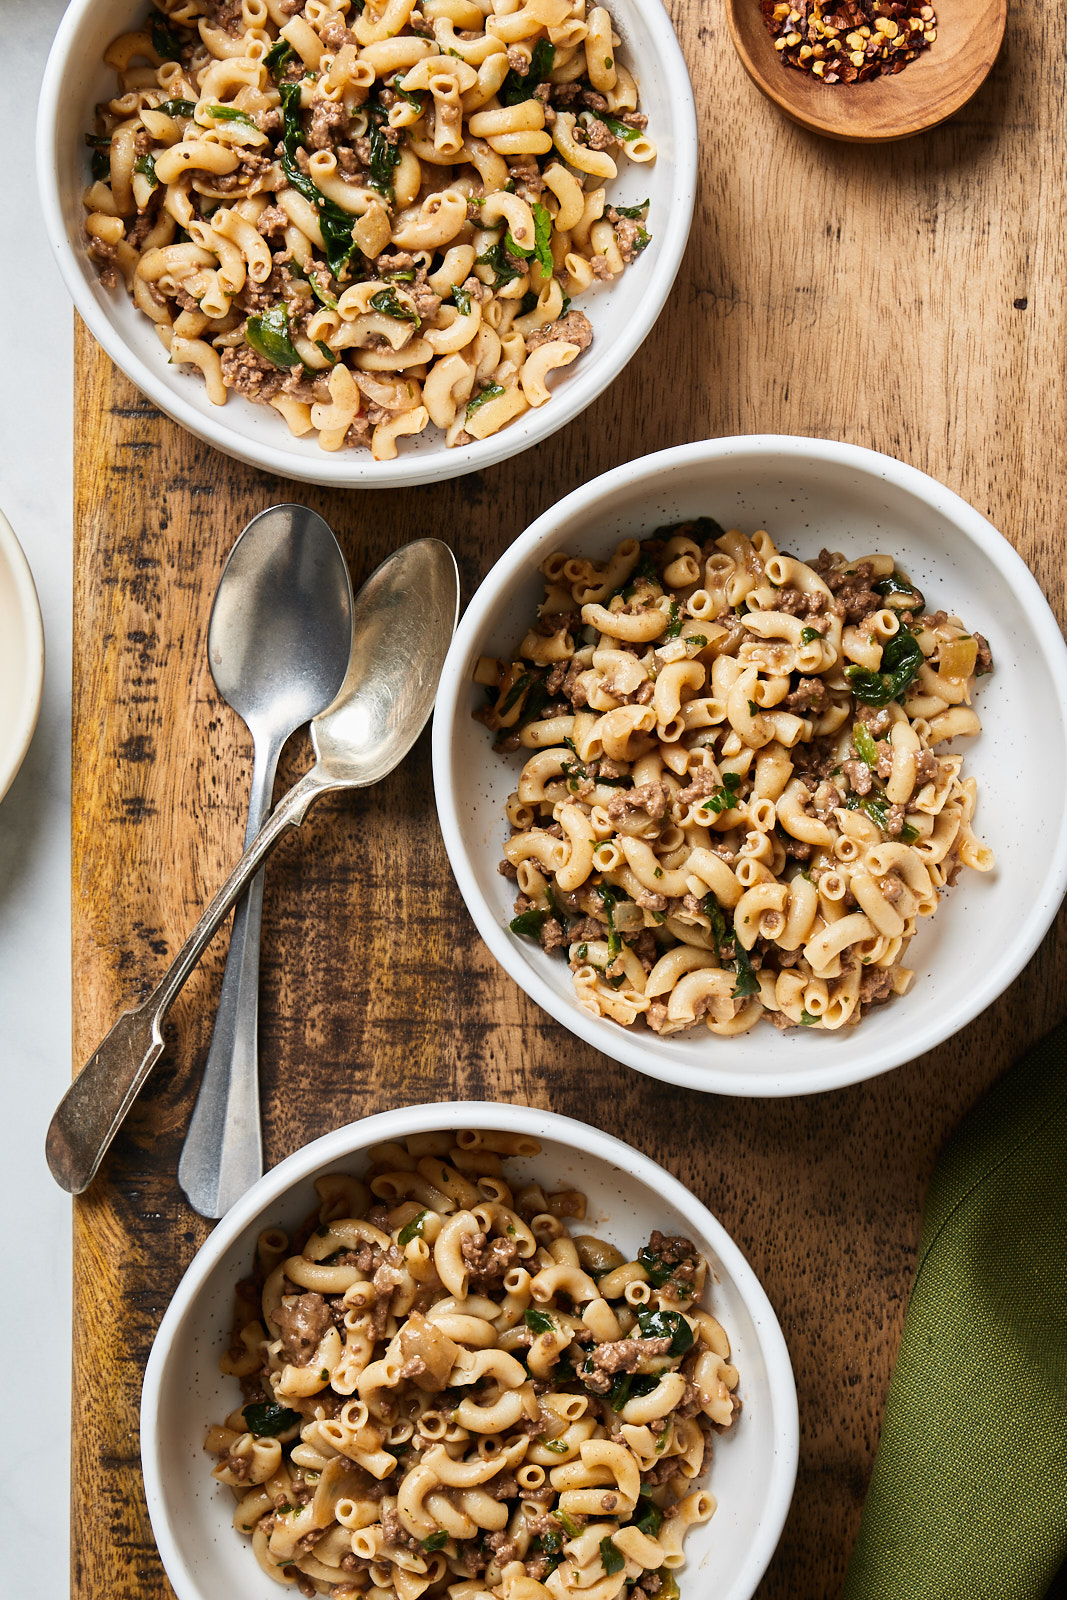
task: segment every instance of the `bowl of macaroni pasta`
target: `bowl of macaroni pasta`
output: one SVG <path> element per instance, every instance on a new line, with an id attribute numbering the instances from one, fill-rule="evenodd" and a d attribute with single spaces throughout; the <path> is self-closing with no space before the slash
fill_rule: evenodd
<path id="1" fill-rule="evenodd" d="M 1012 983 L 1047 930 L 1067 886 L 1067 829 L 1057 797 L 1067 769 L 1067 650 L 1044 596 L 1008 542 L 951 491 L 900 462 L 847 444 L 776 436 L 698 442 L 621 466 L 570 495 L 519 538 L 482 583 L 459 627 L 443 675 L 434 722 L 435 792 L 446 848 L 465 902 L 491 951 L 529 995 L 586 1042 L 655 1078 L 721 1093 L 784 1095 L 841 1086 L 900 1065 L 952 1036 Z"/>
<path id="2" fill-rule="evenodd" d="M 663 309 L 685 248 L 695 198 L 697 139 L 692 87 L 669 19 L 657 0 L 615 0 L 607 7 L 574 0 L 366 0 L 75 0 L 62 20 L 46 71 L 38 117 L 38 167 L 46 225 L 58 265 L 83 319 L 114 361 L 167 414 L 206 442 L 266 470 L 326 485 L 380 487 L 419 483 L 481 469 L 530 447 L 575 417 L 621 372 Z"/>
<path id="3" fill-rule="evenodd" d="M 254 1600 L 281 1584 L 308 1593 L 396 1600 L 559 1600 L 579 1587 L 608 1600 L 631 1592 L 695 1598 L 713 1581 L 722 1600 L 750 1600 L 777 1544 L 792 1496 L 798 1453 L 797 1397 L 785 1343 L 770 1304 L 737 1247 L 698 1200 L 646 1156 L 600 1131 L 536 1108 L 457 1102 L 390 1111 L 325 1135 L 265 1175 L 225 1218 L 196 1256 L 164 1315 L 146 1371 L 140 1420 L 147 1504 L 165 1568 L 179 1600 Z"/>

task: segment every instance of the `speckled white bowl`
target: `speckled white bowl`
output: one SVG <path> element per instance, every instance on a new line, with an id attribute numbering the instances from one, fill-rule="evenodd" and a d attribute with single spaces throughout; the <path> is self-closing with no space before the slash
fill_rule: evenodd
<path id="1" fill-rule="evenodd" d="M 396 461 L 374 461 L 368 450 L 323 451 L 312 434 L 295 439 L 275 410 L 232 395 L 222 408 L 210 404 L 202 380 L 192 369 L 167 365 L 167 354 L 148 319 L 136 310 L 124 289 L 104 290 L 84 247 L 82 193 L 89 179 L 84 134 L 91 127 L 95 103 L 107 97 L 114 75 L 103 66 L 102 54 L 115 35 L 140 24 L 150 9 L 150 0 L 72 0 L 58 30 L 42 83 L 37 126 L 37 175 L 46 228 L 54 258 L 82 318 L 115 363 L 168 416 L 207 443 L 263 470 L 324 486 L 381 488 L 413 485 L 460 475 L 494 465 L 539 443 L 579 414 L 619 375 L 653 327 L 671 290 L 688 237 L 696 192 L 698 145 L 695 102 L 684 58 L 668 17 L 659 0 L 613 0 L 610 8 L 623 44 L 621 55 L 639 80 L 642 106 L 660 154 L 652 165 L 624 162 L 610 192 L 619 203 L 630 206 L 649 198 L 653 243 L 616 282 L 589 292 L 577 303 L 594 324 L 594 344 L 571 368 L 553 375 L 551 400 L 484 441 L 448 450 L 436 428 L 400 444 Z"/>
<path id="2" fill-rule="evenodd" d="M 222 1419 L 240 1399 L 236 1379 L 221 1376 L 217 1363 L 229 1340 L 235 1283 L 250 1272 L 257 1234 L 268 1225 L 292 1228 L 316 1206 L 313 1179 L 336 1169 L 362 1173 L 369 1145 L 433 1129 L 489 1128 L 532 1135 L 543 1144 L 542 1155 L 524 1160 L 506 1159 L 506 1170 L 583 1189 L 590 1203 L 583 1227 L 634 1253 L 656 1228 L 691 1237 L 711 1263 L 714 1280 L 706 1297 L 730 1338 L 745 1408 L 734 1431 L 718 1440 L 708 1483 L 719 1504 L 711 1521 L 690 1531 L 679 1585 L 685 1600 L 698 1600 L 714 1590 L 716 1600 L 750 1600 L 771 1557 L 785 1522 L 796 1475 L 799 1437 L 796 1392 L 785 1342 L 773 1310 L 749 1265 L 719 1223 L 674 1177 L 633 1148 L 583 1123 L 534 1108 L 504 1104 L 451 1102 L 393 1110 L 347 1126 L 304 1147 L 258 1181 L 211 1234 L 191 1264 L 166 1310 L 148 1362 L 142 1395 L 141 1451 L 148 1508 L 161 1557 L 178 1600 L 268 1600 L 275 1590 L 255 1561 L 250 1542 L 232 1530 L 233 1495 L 212 1481 L 202 1441 L 208 1424 Z"/>
<path id="3" fill-rule="evenodd" d="M 436 703 L 433 737 L 434 788 L 443 836 L 457 882 L 482 937 L 514 980 L 561 1023 L 607 1055 L 664 1081 L 720 1093 L 763 1096 L 797 1094 L 849 1085 L 906 1062 L 950 1037 L 999 996 L 1025 966 L 1051 923 L 1067 886 L 1067 646 L 1034 578 L 1003 536 L 951 490 L 895 459 L 847 444 L 788 436 L 751 436 L 696 443 L 629 462 L 578 489 L 538 519 L 507 551 L 480 586 L 459 626 L 445 665 Z M 780 1032 L 763 1023 L 739 1039 L 714 1038 L 703 1029 L 662 1039 L 643 1026 L 627 1029 L 579 1008 L 565 961 L 508 932 L 515 887 L 496 872 L 507 830 L 504 807 L 524 758 L 495 756 L 485 728 L 471 718 L 484 696 L 472 679 L 478 656 L 511 654 L 544 592 L 538 565 L 557 549 L 604 559 L 620 539 L 703 513 L 746 530 L 766 528 L 781 547 L 805 557 L 825 546 L 856 556 L 877 550 L 895 554 L 933 606 L 956 612 L 991 642 L 996 671 L 980 683 L 976 704 L 984 731 L 957 744 L 980 787 L 975 829 L 995 851 L 997 866 L 989 876 L 966 871 L 933 918 L 925 920 L 907 955 L 917 974 L 910 992 L 869 1013 L 855 1029 Z"/>

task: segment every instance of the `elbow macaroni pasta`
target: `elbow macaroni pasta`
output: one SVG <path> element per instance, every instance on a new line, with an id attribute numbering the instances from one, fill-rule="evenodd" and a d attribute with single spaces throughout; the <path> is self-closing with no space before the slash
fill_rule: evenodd
<path id="1" fill-rule="evenodd" d="M 224 404 L 231 390 L 276 409 L 296 437 L 314 431 L 323 450 L 366 446 L 378 460 L 395 458 L 400 440 L 438 427 L 450 447 L 483 439 L 552 397 L 549 376 L 573 362 L 592 342 L 592 325 L 569 301 L 597 281 L 610 282 L 646 248 L 646 205 L 614 209 L 604 188 L 622 162 L 655 159 L 631 75 L 613 56 L 618 43 L 608 10 L 564 0 L 371 0 L 351 7 L 347 0 L 160 0 L 149 24 L 114 41 L 104 58 L 118 76 L 116 94 L 100 105 L 91 135 L 93 183 L 85 190 L 87 248 L 108 288 L 122 282 L 175 361 L 202 374 L 211 403 Z"/>
<path id="2" fill-rule="evenodd" d="M 474 675 L 490 696 L 479 716 L 497 735 L 496 749 L 523 754 L 502 867 L 520 889 L 511 930 L 568 954 L 578 1003 L 594 1014 L 668 1035 L 704 1024 L 716 1035 L 739 1035 L 764 1017 L 777 1026 L 835 1030 L 908 987 L 914 974 L 903 961 L 920 919 L 931 915 L 963 866 L 989 871 L 993 854 L 972 832 L 976 785 L 962 775 L 962 757 L 931 748 L 981 726 L 970 704 L 976 677 L 992 669 L 988 644 L 943 610 L 927 614 L 923 597 L 888 554 L 850 562 L 825 550 L 811 564 L 780 554 L 765 530 L 747 536 L 703 518 L 620 544 L 605 566 L 559 551 L 541 565 L 548 593 L 514 660 L 481 659 Z"/>
<path id="3" fill-rule="evenodd" d="M 235 1329 L 221 1369 L 240 1378 L 245 1401 L 205 1435 L 215 1478 L 238 1496 L 233 1520 L 268 1575 L 307 1594 L 367 1596 L 369 1600 L 560 1600 L 578 1590 L 613 1600 L 649 1572 L 659 1574 L 658 1591 L 676 1594 L 686 1529 L 714 1513 L 715 1499 L 696 1485 L 710 1458 L 712 1432 L 729 1430 L 741 1408 L 727 1334 L 701 1302 L 709 1264 L 689 1240 L 655 1231 L 633 1261 L 604 1239 L 569 1233 L 561 1218 L 585 1215 L 585 1196 L 574 1190 L 547 1193 L 532 1179 L 512 1187 L 499 1158 L 537 1155 L 536 1140 L 479 1130 L 420 1135 L 375 1150 L 364 1182 L 337 1173 L 317 1181 L 320 1205 L 291 1240 L 277 1227 L 260 1234 L 253 1277 L 238 1284 Z M 433 1193 L 406 1199 L 413 1178 Z"/>

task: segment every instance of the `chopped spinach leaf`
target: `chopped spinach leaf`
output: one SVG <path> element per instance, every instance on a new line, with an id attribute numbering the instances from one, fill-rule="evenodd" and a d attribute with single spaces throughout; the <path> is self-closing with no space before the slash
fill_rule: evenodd
<path id="1" fill-rule="evenodd" d="M 300 1414 L 289 1408 L 273 1403 L 264 1402 L 248 1404 L 243 1409 L 245 1424 L 254 1437 L 261 1438 L 275 1437 L 303 1421 Z"/>
<path id="2" fill-rule="evenodd" d="M 735 940 L 735 955 L 737 974 L 737 982 L 732 992 L 732 998 L 747 998 L 760 992 L 759 982 L 748 952 L 739 940 Z"/>
<path id="3" fill-rule="evenodd" d="M 183 98 L 173 98 L 164 101 L 153 107 L 145 108 L 155 110 L 173 118 L 178 117 L 188 118 L 193 116 L 196 108 L 196 102 Z"/>
<path id="4" fill-rule="evenodd" d="M 505 254 L 503 242 L 499 240 L 476 259 L 476 263 L 489 266 L 494 272 L 493 289 L 499 288 L 521 276 L 521 272 L 508 261 Z"/>
<path id="5" fill-rule="evenodd" d="M 449 1538 L 448 1532 L 441 1530 L 420 1541 L 423 1547 L 429 1554 L 442 1549 L 447 1545 Z"/>
<path id="6" fill-rule="evenodd" d="M 904 597 L 908 603 L 903 609 L 921 611 L 925 604 L 924 596 L 913 584 L 899 573 L 895 571 L 889 576 L 877 581 L 871 586 L 876 593 L 888 600 L 895 596 Z"/>
<path id="7" fill-rule="evenodd" d="M 866 704 L 879 707 L 888 705 L 891 701 L 901 699 L 917 675 L 924 662 L 923 652 L 911 631 L 903 629 L 886 643 L 882 657 L 882 670 L 874 672 L 852 663 L 845 668 L 845 675 L 856 698 Z"/>
<path id="8" fill-rule="evenodd" d="M 641 130 L 633 127 L 612 116 L 599 112 L 593 112 L 592 115 L 607 126 L 615 138 L 627 143 L 635 141 L 641 136 Z"/>
<path id="9" fill-rule="evenodd" d="M 538 1442 L 547 1450 L 554 1454 L 560 1455 L 564 1455 L 568 1453 L 568 1445 L 564 1442 L 560 1440 L 551 1440 L 540 1438 Z"/>
<path id="10" fill-rule="evenodd" d="M 819 630 L 811 626 L 807 626 L 801 630 L 800 640 L 802 644 L 812 643 L 823 638 Z"/>
<path id="11" fill-rule="evenodd" d="M 567 1513 L 562 1511 L 557 1508 L 553 1514 L 560 1523 L 569 1538 L 576 1538 L 582 1530 L 582 1525 L 574 1519 Z"/>
<path id="12" fill-rule="evenodd" d="M 451 291 L 452 297 L 457 308 L 462 316 L 468 316 L 472 309 L 472 298 L 471 293 L 461 286 L 453 284 Z"/>
<path id="13" fill-rule="evenodd" d="M 600 1540 L 599 1546 L 602 1562 L 606 1576 L 611 1576 L 622 1570 L 625 1565 L 625 1558 L 622 1553 L 613 1542 L 610 1536 L 606 1536 Z"/>
<path id="14" fill-rule="evenodd" d="M 263 59 L 263 63 L 276 79 L 294 56 L 295 52 L 285 39 L 279 38 L 272 46 Z"/>
<path id="15" fill-rule="evenodd" d="M 150 34 L 154 51 L 164 60 L 180 60 L 182 43 L 178 36 L 169 28 L 160 16 L 154 16 L 150 23 Z"/>
<path id="16" fill-rule="evenodd" d="M 638 1310 L 637 1317 L 642 1337 L 653 1338 L 670 1337 L 671 1343 L 668 1353 L 672 1357 L 682 1355 L 693 1346 L 694 1338 L 690 1325 L 679 1313 L 663 1310 L 652 1312 Z"/>
<path id="17" fill-rule="evenodd" d="M 429 1211 L 425 1208 L 403 1226 L 398 1235 L 398 1243 L 401 1248 L 405 1247 L 415 1239 L 423 1236 L 425 1224 L 429 1216 Z"/>
<path id="18" fill-rule="evenodd" d="M 622 940 L 615 927 L 614 910 L 618 900 L 618 894 L 606 885 L 598 885 L 596 891 L 602 903 L 606 914 L 608 927 L 608 947 L 609 955 L 614 958 L 620 954 L 622 949 Z"/>
<path id="19" fill-rule="evenodd" d="M 105 149 L 93 149 L 90 165 L 92 178 L 97 181 L 108 181 L 110 177 L 110 157 Z"/>
<path id="20" fill-rule="evenodd" d="M 394 319 L 413 323 L 416 330 L 421 326 L 421 318 L 414 309 L 406 306 L 400 301 L 395 287 L 390 287 L 379 291 L 370 298 L 370 305 L 376 310 Z"/>
<path id="21" fill-rule="evenodd" d="M 633 1518 L 634 1525 L 649 1538 L 655 1538 L 661 1528 L 663 1520 L 663 1513 L 657 1504 L 647 1496 L 640 1494 Z"/>
<path id="22" fill-rule="evenodd" d="M 245 340 L 253 350 L 279 368 L 288 369 L 301 365 L 301 358 L 291 341 L 288 313 L 285 302 L 279 302 L 260 316 L 250 316 L 247 320 L 245 330 Z"/>
<path id="23" fill-rule="evenodd" d="M 232 122 L 247 126 L 256 129 L 258 125 L 253 117 L 238 108 L 228 105 L 214 105 L 208 108 L 208 113 L 213 120 Z"/>
<path id="24" fill-rule="evenodd" d="M 651 1283 L 658 1288 L 666 1284 L 673 1274 L 674 1266 L 654 1254 L 649 1246 L 643 1246 L 638 1253 L 638 1262 L 645 1270 Z"/>
<path id="25" fill-rule="evenodd" d="M 380 125 L 376 125 L 370 131 L 370 157 L 369 168 L 371 185 L 390 200 L 393 196 L 393 176 L 401 155 L 399 143 L 393 144 L 385 136 Z"/>
<path id="26" fill-rule="evenodd" d="M 875 741 L 866 726 L 861 723 L 856 723 L 853 728 L 853 744 L 861 760 L 873 771 L 877 769 L 878 759 L 878 751 Z"/>
<path id="27" fill-rule="evenodd" d="M 817 1017 L 809 1013 L 806 1009 L 802 1009 L 801 1015 L 799 1021 L 801 1026 L 808 1027 L 815 1025 L 819 1021 Z"/>
<path id="28" fill-rule="evenodd" d="M 154 189 L 159 184 L 156 176 L 154 159 L 151 154 L 146 154 L 137 158 L 134 163 L 134 172 L 148 178 L 150 187 Z"/>
<path id="29" fill-rule="evenodd" d="M 509 922 L 509 928 L 512 933 L 522 936 L 537 939 L 548 917 L 548 910 L 531 908 L 516 916 Z"/>
<path id="30" fill-rule="evenodd" d="M 860 797 L 851 792 L 845 801 L 846 808 L 852 810 L 861 809 L 873 820 L 882 831 L 891 837 L 895 837 L 905 844 L 912 844 L 919 836 L 918 831 L 910 824 L 904 822 L 898 835 L 891 835 L 889 828 L 889 806 L 885 800 L 874 797 Z"/>
<path id="31" fill-rule="evenodd" d="M 468 402 L 465 413 L 468 418 L 478 409 L 488 401 L 499 397 L 505 392 L 502 386 L 494 382 L 489 382 L 477 395 Z"/>
<path id="32" fill-rule="evenodd" d="M 616 205 L 614 209 L 618 216 L 632 220 L 641 220 L 647 211 L 651 201 L 647 200 L 634 206 L 627 207 Z"/>
<path id="33" fill-rule="evenodd" d="M 555 47 L 548 40 L 539 39 L 532 52 L 529 68 L 525 74 L 510 69 L 497 93 L 502 106 L 512 106 L 531 98 L 535 89 L 546 80 L 553 67 L 555 59 Z"/>
<path id="34" fill-rule="evenodd" d="M 531 1331 L 537 1334 L 550 1333 L 554 1331 L 554 1325 L 550 1316 L 545 1313 L 534 1308 L 527 1308 L 524 1313 L 524 1322 Z"/>
<path id="35" fill-rule="evenodd" d="M 675 599 L 671 599 L 670 605 L 668 623 L 664 631 L 664 637 L 669 639 L 680 636 L 683 620 L 680 613 L 679 602 Z"/>
<path id="36" fill-rule="evenodd" d="M 553 276 L 554 264 L 550 244 L 552 229 L 552 219 L 551 214 L 546 207 L 538 202 L 533 204 L 532 211 L 535 227 L 535 235 L 534 254 L 541 267 L 544 278 L 549 279 Z"/>

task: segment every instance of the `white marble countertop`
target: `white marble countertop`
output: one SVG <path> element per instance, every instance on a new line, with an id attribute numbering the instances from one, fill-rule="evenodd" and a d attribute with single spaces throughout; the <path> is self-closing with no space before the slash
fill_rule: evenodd
<path id="1" fill-rule="evenodd" d="M 0 1122 L 0 1208 L 8 1220 L 3 1232 L 4 1277 L 24 1307 L 40 1310 L 2 1319 L 0 1342 L 4 1418 L 11 1447 L 0 1465 L 0 1527 L 4 1535 L 6 1593 L 60 1599 L 69 1586 L 66 1469 L 70 1432 L 70 1200 L 51 1182 L 42 1145 L 49 1117 L 70 1076 L 70 775 L 72 528 L 72 306 L 50 259 L 39 214 L 32 138 L 40 79 L 65 0 L 6 0 L 4 7 L 8 146 L 0 180 L 7 226 L 0 261 L 0 300 L 9 310 L 4 330 L 9 378 L 0 407 L 3 445 L 0 455 L 0 503 L 25 550 L 37 585 L 45 627 L 46 667 L 41 716 L 29 753 L 0 810 L 0 1061 L 11 1102 Z"/>

